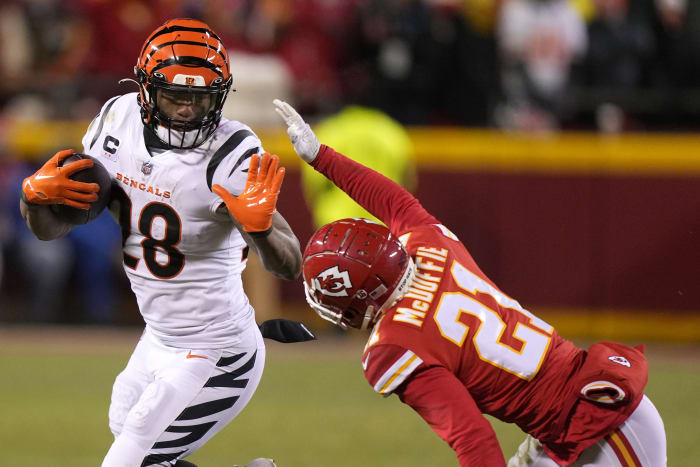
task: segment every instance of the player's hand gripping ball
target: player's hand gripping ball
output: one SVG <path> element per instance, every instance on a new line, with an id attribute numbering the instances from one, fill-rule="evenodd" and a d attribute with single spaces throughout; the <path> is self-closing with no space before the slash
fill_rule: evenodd
<path id="1" fill-rule="evenodd" d="M 96 183 L 101 187 L 97 193 L 98 199 L 90 204 L 89 210 L 81 209 L 69 206 L 65 204 L 52 204 L 51 209 L 60 219 L 71 224 L 78 225 L 85 224 L 93 220 L 100 215 L 107 205 L 110 199 L 111 178 L 106 168 L 97 160 L 87 155 L 78 153 L 74 153 L 59 164 L 59 168 L 82 159 L 92 159 L 93 166 L 76 172 L 68 177 L 72 180 L 87 183 Z"/>

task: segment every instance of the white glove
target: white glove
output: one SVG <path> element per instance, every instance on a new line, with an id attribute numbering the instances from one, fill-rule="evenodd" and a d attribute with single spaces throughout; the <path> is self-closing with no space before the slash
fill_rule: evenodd
<path id="1" fill-rule="evenodd" d="M 285 102 L 275 98 L 273 102 L 276 111 L 282 118 L 288 127 L 287 132 L 296 152 L 305 162 L 310 163 L 314 160 L 318 153 L 320 148 L 320 142 L 309 126 L 292 106 Z"/>
<path id="2" fill-rule="evenodd" d="M 519 447 L 516 453 L 507 463 L 507 467 L 523 467 L 536 466 L 535 462 L 538 460 L 543 461 L 542 457 L 540 457 L 540 454 L 544 455 L 546 459 L 550 459 L 544 453 L 544 451 L 539 441 L 530 435 L 527 435 L 525 439 Z M 550 465 L 548 461 L 546 465 Z"/>

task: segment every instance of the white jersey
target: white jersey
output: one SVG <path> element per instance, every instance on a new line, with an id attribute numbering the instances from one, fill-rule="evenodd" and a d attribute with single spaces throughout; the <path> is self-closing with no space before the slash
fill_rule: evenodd
<path id="1" fill-rule="evenodd" d="M 220 184 L 235 196 L 244 190 L 251 155 L 262 151 L 261 141 L 245 124 L 223 118 L 213 135 L 198 148 L 187 150 L 166 150 L 150 155 L 146 147 L 136 92 L 108 100 L 83 137 L 84 152 L 102 162 L 113 179 L 112 197 L 119 200 L 119 212 L 111 212 L 122 228 L 124 267 L 136 297 L 141 314 L 154 336 L 167 345 L 182 348 L 220 348 L 250 344 L 255 335 L 249 331 L 256 325 L 253 310 L 242 288 L 241 273 L 245 267 L 248 247 L 228 216 L 215 212 L 222 201 L 211 189 L 212 184 Z"/>

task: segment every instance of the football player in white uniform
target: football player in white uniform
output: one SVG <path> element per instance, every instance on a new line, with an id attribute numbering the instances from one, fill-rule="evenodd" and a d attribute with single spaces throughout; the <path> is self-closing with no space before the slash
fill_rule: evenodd
<path id="1" fill-rule="evenodd" d="M 266 269 L 281 278 L 292 280 L 299 276 L 301 255 L 298 239 L 275 208 L 284 173 L 275 156 L 264 153 L 260 140 L 246 124 L 221 118 L 221 110 L 232 83 L 227 53 L 217 35 L 204 23 L 184 18 L 167 22 L 147 38 L 135 68 L 139 92 L 115 97 L 106 103 L 83 137 L 83 152 L 102 162 L 113 178 L 110 211 L 123 229 L 123 264 L 147 326 L 125 369 L 115 379 L 108 421 L 115 439 L 101 465 L 105 467 L 193 465 L 183 460 L 232 420 L 250 400 L 261 378 L 266 350 L 252 308 L 242 288 L 241 277 L 250 247 L 259 255 Z M 31 230 L 41 239 L 50 240 L 66 234 L 73 227 L 54 216 L 50 204 L 64 204 L 85 209 L 96 199 L 97 185 L 69 180 L 70 174 L 93 163 L 85 159 L 61 168 L 59 163 L 73 152 L 61 151 L 23 184 L 22 212 Z M 274 465 L 260 459 L 256 465 Z"/>

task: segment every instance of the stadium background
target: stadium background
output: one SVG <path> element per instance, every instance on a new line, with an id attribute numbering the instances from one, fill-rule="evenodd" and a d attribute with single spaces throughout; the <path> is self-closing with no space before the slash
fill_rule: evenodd
<path id="1" fill-rule="evenodd" d="M 296 159 L 270 103 L 273 97 L 287 98 L 313 123 L 352 103 L 382 110 L 406 126 L 414 146 L 417 181 L 414 191 L 426 207 L 466 243 L 479 265 L 509 295 L 583 346 L 597 338 L 647 344 L 652 369 L 648 391 L 667 423 L 670 465 L 695 465 L 699 452 L 695 425 L 700 389 L 700 136 L 700 6 L 697 2 L 662 0 L 510 0 L 407 0 L 183 1 L 13 0 L 0 5 L 0 240 L 4 259 L 0 287 L 0 427 L 1 465 L 94 465 L 110 443 L 106 419 L 110 386 L 137 339 L 141 320 L 120 263 L 118 230 L 108 219 L 78 228 L 67 240 L 42 244 L 33 240 L 16 216 L 19 181 L 60 148 L 79 147 L 83 132 L 105 98 L 134 90 L 116 81 L 129 75 L 143 38 L 167 17 L 194 16 L 210 21 L 230 49 L 235 91 L 229 97 L 226 114 L 249 124 L 289 169 L 278 206 L 304 244 L 314 230 Z M 261 318 L 277 316 L 303 320 L 319 333 L 319 342 L 284 347 L 272 344 L 260 391 L 244 414 L 193 458 L 205 465 L 227 465 L 261 455 L 276 457 L 281 466 L 338 465 L 454 465 L 452 453 L 413 413 L 374 395 L 360 373 L 359 356 L 363 345 L 361 333 L 337 334 L 306 309 L 300 281 L 286 283 L 258 276 L 246 278 Z M 531 57 L 559 57 L 550 63 L 561 79 L 538 82 Z M 495 423 L 507 456 L 522 438 L 517 429 Z M 530 7 L 546 37 L 523 39 L 527 24 Z M 584 41 L 569 38 L 557 25 L 584 31 Z M 568 11 L 566 24 L 554 11 Z"/>

